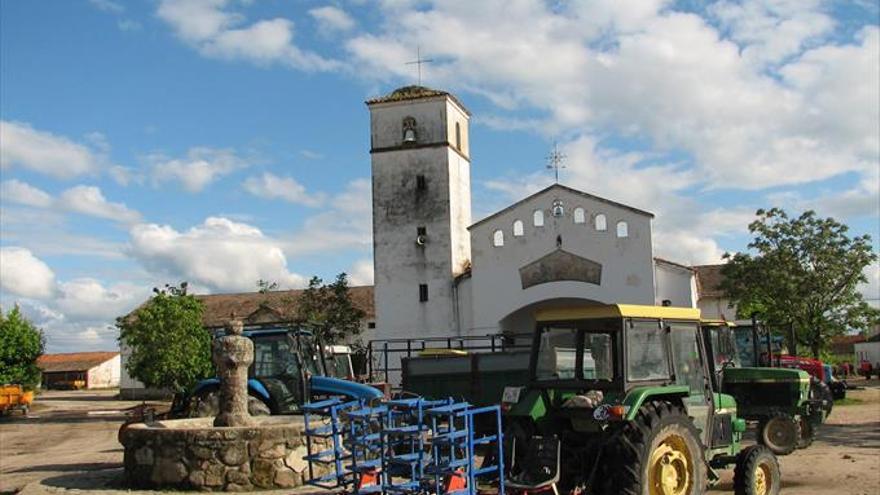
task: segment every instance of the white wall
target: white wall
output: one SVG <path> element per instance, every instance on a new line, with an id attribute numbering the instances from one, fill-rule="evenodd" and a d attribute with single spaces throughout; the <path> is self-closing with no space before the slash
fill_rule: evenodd
<path id="1" fill-rule="evenodd" d="M 669 300 L 674 307 L 697 307 L 697 301 L 696 278 L 694 272 L 690 269 L 655 260 L 654 268 L 656 289 L 655 290 L 655 305 L 661 305 L 664 300 Z"/>
<path id="2" fill-rule="evenodd" d="M 866 360 L 872 364 L 872 366 L 876 366 L 880 361 L 880 342 L 864 342 L 862 343 L 856 343 L 854 347 L 856 363 L 855 364 L 857 369 L 859 364 L 862 360 Z"/>
<path id="3" fill-rule="evenodd" d="M 736 307 L 731 307 L 729 299 L 720 297 L 702 297 L 697 304 L 700 309 L 702 317 L 706 319 L 724 319 L 730 321 L 736 321 Z"/>
<path id="4" fill-rule="evenodd" d="M 88 370 L 88 388 L 92 389 L 99 388 L 115 388 L 120 386 L 121 359 L 120 355 L 117 355 L 101 364 Z"/>
<path id="5" fill-rule="evenodd" d="M 651 219 L 649 215 L 559 187 L 554 187 L 532 197 L 512 208 L 471 227 L 472 271 L 472 303 L 473 323 L 468 333 L 479 335 L 500 330 L 502 320 L 506 318 L 512 332 L 531 328 L 530 311 L 517 312 L 549 300 L 565 300 L 567 304 L 576 300 L 609 303 L 654 304 L 654 278 L 651 232 Z M 524 288 L 520 276 L 520 268 L 556 251 L 558 235 L 562 237 L 562 250 L 602 265 L 600 285 L 578 281 L 557 281 Z M 557 199 L 562 200 L 565 211 L 564 217 L 554 218 L 551 213 L 552 202 Z M 607 231 L 597 231 L 592 221 L 599 213 L 607 217 Z M 615 233 L 618 220 L 628 223 L 628 237 L 619 239 Z M 573 213 L 576 207 L 584 207 L 586 220 L 582 225 L 573 222 Z M 544 213 L 544 227 L 533 226 L 533 211 L 541 209 Z M 513 236 L 513 222 L 518 219 L 524 222 L 524 236 Z M 493 234 L 499 228 L 504 234 L 504 246 L 493 247 Z"/>

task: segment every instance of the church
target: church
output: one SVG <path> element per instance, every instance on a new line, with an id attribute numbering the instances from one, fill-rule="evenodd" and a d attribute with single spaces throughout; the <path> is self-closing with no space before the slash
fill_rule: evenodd
<path id="1" fill-rule="evenodd" d="M 407 86 L 366 102 L 370 112 L 372 188 L 375 329 L 368 338 L 483 335 L 500 332 L 529 332 L 534 310 L 553 305 L 623 303 L 697 307 L 696 279 L 694 269 L 653 257 L 652 213 L 556 183 L 474 223 L 471 213 L 469 111 L 453 94 L 420 86 Z"/>
<path id="2" fill-rule="evenodd" d="M 736 317 L 717 287 L 720 279 L 719 266 L 689 267 L 653 256 L 652 213 L 556 183 L 474 223 L 471 208 L 469 126 L 470 112 L 453 94 L 420 86 L 407 86 L 366 102 L 370 113 L 374 286 L 351 287 L 352 302 L 365 312 L 361 340 L 461 336 L 483 336 L 502 332 L 527 333 L 534 327 L 533 312 L 538 308 L 576 304 L 665 304 L 702 308 L 706 317 Z M 268 324 L 291 321 L 296 310 L 294 302 L 299 290 L 264 293 L 216 294 L 195 296 L 204 304 L 203 324 L 207 328 L 220 328 L 233 313 L 247 324 Z M 130 351 L 122 346 L 121 396 L 138 398 L 162 392 L 148 391 L 123 368 Z"/>

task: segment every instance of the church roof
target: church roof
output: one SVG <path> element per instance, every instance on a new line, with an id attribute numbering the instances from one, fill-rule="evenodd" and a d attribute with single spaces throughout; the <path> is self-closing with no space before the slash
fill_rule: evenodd
<path id="1" fill-rule="evenodd" d="M 724 293 L 721 288 L 722 283 L 724 278 L 722 272 L 723 264 L 714 264 L 712 265 L 699 265 L 693 267 L 696 273 L 697 277 L 698 293 L 701 298 L 706 297 L 723 297 Z"/>
<path id="2" fill-rule="evenodd" d="M 469 115 L 471 114 L 464 105 L 451 93 L 418 85 L 411 85 L 401 87 L 384 96 L 372 98 L 366 101 L 366 105 L 413 100 L 443 96 L 447 96 L 451 99 Z"/>
<path id="3" fill-rule="evenodd" d="M 549 186 L 521 200 L 514 203 L 509 206 L 478 221 L 467 228 L 471 229 L 514 209 L 535 197 L 553 189 L 560 189 L 590 199 L 617 207 L 628 210 L 635 213 L 648 216 L 652 218 L 655 217 L 653 213 L 597 196 L 566 186 L 557 183 Z"/>

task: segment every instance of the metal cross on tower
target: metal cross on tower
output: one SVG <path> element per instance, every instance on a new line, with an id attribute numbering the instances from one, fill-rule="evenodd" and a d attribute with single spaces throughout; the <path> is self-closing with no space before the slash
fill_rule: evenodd
<path id="1" fill-rule="evenodd" d="M 559 151 L 557 143 L 554 141 L 553 149 L 546 158 L 547 162 L 546 168 L 554 170 L 556 183 L 559 183 L 559 170 L 566 167 L 564 163 L 566 155 Z"/>
<path id="2" fill-rule="evenodd" d="M 421 85 L 421 64 L 431 63 L 435 61 L 432 59 L 422 59 L 420 53 L 420 46 L 417 46 L 417 59 L 414 61 L 406 62 L 406 65 L 417 65 L 418 81 L 418 85 Z"/>

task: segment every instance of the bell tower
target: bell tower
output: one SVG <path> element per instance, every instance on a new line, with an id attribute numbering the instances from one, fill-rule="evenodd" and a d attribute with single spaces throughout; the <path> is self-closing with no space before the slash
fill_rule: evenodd
<path id="1" fill-rule="evenodd" d="M 377 338 L 394 338 L 451 335 L 457 333 L 458 309 L 454 280 L 468 269 L 471 257 L 468 227 L 471 223 L 468 124 L 470 114 L 454 96 L 448 93 L 419 86 L 407 86 L 366 102 L 370 111 L 372 179 L 374 273 Z"/>

